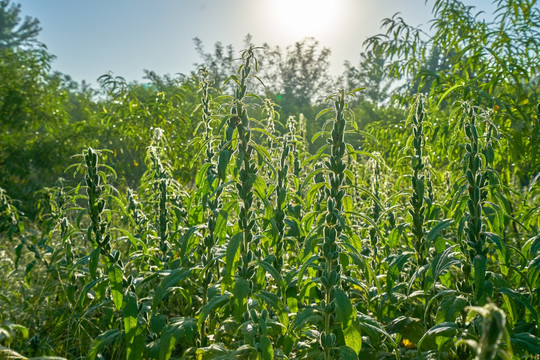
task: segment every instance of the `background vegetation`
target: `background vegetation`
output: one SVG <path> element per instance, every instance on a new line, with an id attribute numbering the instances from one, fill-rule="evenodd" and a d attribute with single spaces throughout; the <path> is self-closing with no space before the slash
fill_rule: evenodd
<path id="1" fill-rule="evenodd" d="M 371 37 L 358 65 L 347 63 L 343 75 L 333 79 L 328 72 L 330 49 L 322 48 L 315 39 L 306 39 L 285 49 L 268 45 L 254 47 L 248 35 L 243 53 L 218 43 L 210 53 L 195 39 L 202 64 L 189 75 L 169 76 L 146 71 L 146 83 L 130 83 L 109 73 L 100 77 L 98 90 L 50 70 L 52 55 L 35 40 L 40 28 L 37 19 L 20 19 L 20 6 L 0 0 L 0 358 L 170 359 L 286 358 L 327 359 L 531 359 L 540 357 L 538 319 L 540 290 L 539 85 L 540 9 L 534 0 L 499 0 L 493 14 L 481 15 L 458 0 L 434 1 L 432 28 L 427 35 L 396 16 L 383 20 L 383 34 Z"/>

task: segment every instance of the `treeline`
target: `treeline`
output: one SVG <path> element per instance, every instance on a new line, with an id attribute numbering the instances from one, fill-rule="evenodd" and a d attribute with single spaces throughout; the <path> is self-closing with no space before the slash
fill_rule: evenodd
<path id="1" fill-rule="evenodd" d="M 495 113 L 494 120 L 502 126 L 511 150 L 507 165 L 525 187 L 538 168 L 538 145 L 538 61 L 538 8 L 533 5 L 528 13 L 525 6 L 502 2 L 493 16 L 495 20 L 490 24 L 459 1 L 437 1 L 434 6 L 433 37 L 424 37 L 421 31 L 408 25 L 399 17 L 384 20 L 383 28 L 388 33 L 370 38 L 357 66 L 346 62 L 344 74 L 333 79 L 328 72 L 330 49 L 321 47 L 315 39 L 305 39 L 285 49 L 264 44 L 259 51 L 257 77 L 262 81 L 254 84 L 253 93 L 274 103 L 280 115 L 278 124 L 283 130 L 287 117 L 304 115 L 308 140 L 324 125 L 315 119 L 325 95 L 337 88 L 365 88 L 350 105 L 360 131 L 368 124 L 397 124 L 403 120 L 408 96 L 420 92 L 441 100 L 435 105 L 443 123 L 456 99 L 488 105 Z M 100 77 L 98 89 L 72 81 L 69 75 L 51 72 L 50 66 L 53 56 L 35 40 L 40 30 L 37 19 L 20 19 L 20 7 L 3 0 L 1 10 L 4 27 L 1 40 L 0 85 L 0 185 L 15 198 L 23 201 L 22 207 L 31 218 L 35 192 L 43 186 L 52 186 L 70 163 L 66 154 L 74 154 L 89 146 L 113 150 L 114 163 L 127 185 L 136 185 L 143 171 L 144 152 L 150 141 L 152 128 L 161 127 L 171 140 L 171 151 L 176 154 L 175 177 L 185 184 L 191 182 L 198 164 L 191 161 L 199 149 L 191 141 L 197 134 L 199 114 L 195 108 L 199 98 L 197 68 L 187 75 L 160 75 L 146 70 L 144 83 L 126 82 L 123 78 L 108 74 Z M 218 93 L 231 94 L 234 83 L 229 77 L 239 65 L 239 53 L 230 46 L 217 45 L 208 53 L 199 39 L 195 39 L 195 46 L 201 58 L 200 66 L 206 68 L 213 78 L 212 86 Z M 321 142 L 309 142 L 308 148 L 313 154 L 319 147 Z M 245 47 L 253 45 L 249 35 L 245 40 Z"/>
<path id="2" fill-rule="evenodd" d="M 184 75 L 159 75 L 152 71 L 145 71 L 145 82 L 128 82 L 118 75 L 106 74 L 98 79 L 98 88 L 74 81 L 67 75 L 49 70 L 53 56 L 43 46 L 34 41 L 40 29 L 28 33 L 26 41 L 14 41 L 16 24 L 12 24 L 12 38 L 2 39 L 0 69 L 0 128 L 2 135 L 0 142 L 0 185 L 14 198 L 22 201 L 21 208 L 31 219 L 34 215 L 35 193 L 43 187 L 54 186 L 72 160 L 66 154 L 75 154 L 88 147 L 105 148 L 112 150 L 112 162 L 125 185 L 136 186 L 144 170 L 145 149 L 149 145 L 153 128 L 162 128 L 170 140 L 170 152 L 175 154 L 175 177 L 184 184 L 192 182 L 199 163 L 193 160 L 201 147 L 192 141 L 201 129 L 199 125 L 200 111 L 196 107 L 200 97 L 198 86 L 198 70 L 205 67 L 212 76 L 212 86 L 216 93 L 230 94 L 234 81 L 224 82 L 239 64 L 239 52 L 217 43 L 212 53 L 205 53 L 201 43 L 197 38 L 195 43 L 202 60 L 192 73 Z M 322 124 L 314 119 L 320 109 L 324 95 L 343 80 L 356 87 L 387 81 L 383 74 L 383 61 L 371 58 L 360 65 L 367 68 L 362 70 L 349 66 L 343 79 L 332 79 L 328 73 L 330 49 L 323 48 L 313 39 L 306 39 L 283 51 L 266 45 L 260 52 L 260 58 L 266 60 L 258 65 L 261 71 L 257 74 L 264 84 L 258 83 L 252 92 L 273 102 L 281 115 L 277 123 L 283 129 L 288 116 L 303 114 L 309 137 L 315 134 Z M 382 102 L 389 93 L 368 93 L 354 106 L 363 125 L 391 117 L 393 122 L 403 118 L 403 111 L 392 109 Z M 4 6 L 0 16 L 11 18 L 19 16 L 20 7 Z M 310 145 L 311 152 L 317 149 L 319 144 Z M 38 21 L 32 20 L 33 26 L 37 27 Z M 247 36 L 246 47 L 251 42 Z"/>

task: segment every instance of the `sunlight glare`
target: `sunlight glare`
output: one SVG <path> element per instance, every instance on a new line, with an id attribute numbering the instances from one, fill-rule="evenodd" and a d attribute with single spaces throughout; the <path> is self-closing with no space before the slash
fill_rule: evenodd
<path id="1" fill-rule="evenodd" d="M 276 0 L 267 2 L 271 5 L 268 13 L 273 15 L 271 19 L 275 30 L 290 39 L 298 40 L 307 37 L 320 37 L 320 35 L 332 30 L 332 26 L 336 24 L 338 10 L 337 5 L 340 1 L 328 0 Z"/>

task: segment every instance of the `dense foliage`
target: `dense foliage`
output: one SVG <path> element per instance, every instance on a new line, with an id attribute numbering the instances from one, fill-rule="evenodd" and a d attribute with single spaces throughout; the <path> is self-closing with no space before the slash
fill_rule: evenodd
<path id="1" fill-rule="evenodd" d="M 146 84 L 131 83 L 110 74 L 101 77 L 98 91 L 49 70 L 51 56 L 41 47 L 11 45 L 0 48 L 0 358 L 48 357 L 103 359 L 274 359 L 531 359 L 540 357 L 540 231 L 538 58 L 540 11 L 534 1 L 498 0 L 493 20 L 485 20 L 457 0 L 434 2 L 433 35 L 428 37 L 396 17 L 384 21 L 387 34 L 372 38 L 359 66 L 347 64 L 344 76 L 334 82 L 350 90 L 328 90 L 327 51 L 310 38 L 287 49 L 249 46 L 236 61 L 233 50 L 217 43 L 215 53 L 205 53 L 200 42 L 196 42 L 205 66 L 188 76 L 160 76 L 148 70 Z M 0 0 L 5 13 L 18 14 L 18 8 Z"/>

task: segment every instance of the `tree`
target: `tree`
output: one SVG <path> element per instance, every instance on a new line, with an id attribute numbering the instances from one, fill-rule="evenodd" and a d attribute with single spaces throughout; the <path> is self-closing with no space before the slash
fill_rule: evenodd
<path id="1" fill-rule="evenodd" d="M 194 135 L 197 124 L 198 114 L 196 108 L 198 97 L 198 87 L 196 79 L 192 76 L 173 76 L 167 75 L 161 76 L 152 71 L 145 70 L 145 77 L 150 82 L 142 84 L 134 82 L 128 84 L 122 77 L 114 77 L 110 74 L 103 75 L 98 79 L 102 89 L 106 94 L 106 98 L 100 104 L 103 110 L 99 115 L 107 125 L 107 133 L 99 136 L 102 148 L 107 148 L 113 151 L 112 163 L 115 167 L 119 176 L 131 187 L 136 187 L 145 169 L 144 162 L 146 151 L 152 140 L 153 129 L 161 128 L 169 144 L 166 150 L 175 169 L 174 177 L 184 183 L 188 183 L 193 180 L 194 172 L 192 165 L 199 148 L 189 142 Z"/>
<path id="2" fill-rule="evenodd" d="M 26 16 L 22 22 L 20 16 L 21 8 L 20 4 L 10 4 L 10 0 L 0 0 L 0 49 L 18 47 L 31 44 L 37 42 L 36 38 L 41 30 L 38 19 Z"/>
<path id="3" fill-rule="evenodd" d="M 357 95 L 358 100 L 366 100 L 376 105 L 386 102 L 390 97 L 390 91 L 393 81 L 388 75 L 385 67 L 386 63 L 385 57 L 379 52 L 371 50 L 360 54 L 360 61 L 357 67 L 353 66 L 350 62 L 345 61 L 345 71 L 343 76 L 344 85 L 346 89 L 353 89 L 362 87 L 365 89 Z"/>
<path id="4" fill-rule="evenodd" d="M 283 50 L 278 46 L 273 48 L 264 43 L 264 59 L 261 66 L 264 72 L 260 77 L 265 84 L 268 92 L 279 94 L 285 111 L 289 115 L 293 115 L 295 111 L 313 105 L 329 92 L 332 81 L 329 72 L 329 66 L 330 48 L 320 48 L 319 42 L 313 38 L 306 38 Z M 285 110 L 290 107 L 290 111 Z"/>
<path id="5" fill-rule="evenodd" d="M 45 184 L 53 184 L 65 168 L 64 158 L 76 141 L 73 137 L 58 131 L 58 127 L 67 121 L 67 114 L 63 106 L 67 99 L 67 94 L 62 88 L 58 78 L 49 78 L 50 55 L 42 50 L 26 50 L 5 48 L 0 51 L 0 111 L 0 187 L 5 188 L 10 196 L 25 202 L 22 210 L 27 213 L 32 209 L 33 193 Z"/>
<path id="6" fill-rule="evenodd" d="M 412 85 L 404 95 L 408 96 L 415 91 L 427 91 L 439 111 L 447 104 L 449 111 L 462 101 L 493 110 L 493 120 L 498 126 L 502 135 L 501 148 L 505 149 L 498 158 L 499 170 L 505 169 L 504 177 L 508 180 L 516 174 L 523 186 L 527 186 L 540 169 L 540 123 L 538 114 L 540 94 L 538 83 L 540 68 L 538 60 L 540 52 L 540 9 L 535 1 L 519 0 L 498 0 L 493 14 L 486 16 L 459 0 L 436 0 L 433 6 L 432 35 L 428 35 L 420 29 L 412 27 L 397 15 L 382 22 L 387 34 L 377 35 L 367 40 L 368 48 L 382 53 L 389 61 L 387 69 L 392 76 Z"/>
<path id="7" fill-rule="evenodd" d="M 230 75 L 236 73 L 236 67 L 234 63 L 235 55 L 235 51 L 232 45 L 224 46 L 221 42 L 217 42 L 214 46 L 214 52 L 212 53 L 205 51 L 202 41 L 197 37 L 193 39 L 195 43 L 195 48 L 197 52 L 202 59 L 202 63 L 196 64 L 197 68 L 203 67 L 208 69 L 209 73 L 213 78 L 214 86 L 219 89 L 223 89 L 223 83 Z M 225 88 L 232 91 L 232 82 L 231 85 Z"/>

